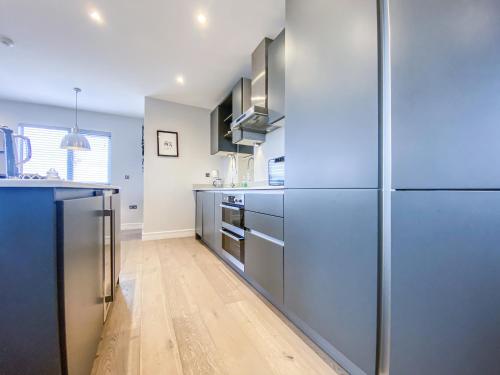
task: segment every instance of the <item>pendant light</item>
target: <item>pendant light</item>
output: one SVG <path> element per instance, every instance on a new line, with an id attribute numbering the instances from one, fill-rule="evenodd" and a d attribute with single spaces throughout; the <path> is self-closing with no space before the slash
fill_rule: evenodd
<path id="1" fill-rule="evenodd" d="M 91 148 L 88 139 L 82 134 L 80 132 L 78 125 L 78 95 L 82 90 L 79 88 L 74 88 L 75 94 L 75 125 L 68 134 L 65 135 L 61 143 L 60 148 L 70 150 L 74 150 L 89 151 Z"/>

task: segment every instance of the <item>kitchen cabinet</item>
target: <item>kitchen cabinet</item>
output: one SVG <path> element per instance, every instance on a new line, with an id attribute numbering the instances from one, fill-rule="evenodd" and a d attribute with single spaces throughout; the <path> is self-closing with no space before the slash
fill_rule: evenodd
<path id="1" fill-rule="evenodd" d="M 119 215 L 119 196 L 116 189 L 85 188 L 29 187 L 25 188 L 20 180 L 19 187 L 0 187 L 0 200 L 3 204 L 0 213 L 0 237 L 2 241 L 0 248 L 0 263 L 2 307 L 0 314 L 0 359 L 2 375 L 21 374 L 87 374 L 91 371 L 104 321 L 104 252 L 106 237 L 104 233 L 104 221 L 107 217 L 104 208 L 104 195 L 108 196 L 115 213 Z M 119 219 L 117 219 L 110 237 L 114 238 L 116 259 L 112 258 L 108 264 L 117 283 L 119 271 Z"/>
<path id="2" fill-rule="evenodd" d="M 57 202 L 58 222 L 58 240 L 59 246 L 58 253 L 60 272 L 60 285 L 63 307 L 60 311 L 63 315 L 59 317 L 63 322 L 61 336 L 62 357 L 67 359 L 63 363 L 63 373 L 74 375 L 83 375 L 91 372 L 103 326 L 103 313 L 104 309 L 103 290 L 103 217 L 102 212 L 103 200 L 102 196 L 65 200 Z"/>
<path id="3" fill-rule="evenodd" d="M 231 123 L 235 115 L 234 111 L 241 111 L 244 106 L 250 106 L 250 95 L 248 91 L 250 86 L 249 79 L 240 79 L 231 92 L 210 114 L 210 151 L 211 155 L 220 154 L 234 153 L 238 152 L 248 154 L 253 154 L 253 147 L 232 144 Z"/>
<path id="4" fill-rule="evenodd" d="M 284 249 L 283 245 L 266 236 L 262 236 L 258 232 L 254 232 L 250 229 L 245 232 L 245 274 L 254 282 L 258 284 L 275 304 L 283 305 L 283 253 Z"/>
<path id="5" fill-rule="evenodd" d="M 202 215 L 203 207 L 203 192 L 197 191 L 195 197 L 196 201 L 195 224 L 195 232 L 197 236 L 202 237 L 202 225 L 203 219 Z"/>
<path id="6" fill-rule="evenodd" d="M 285 30 L 282 30 L 280 34 L 270 43 L 268 51 L 268 105 L 269 123 L 272 124 L 282 119 L 285 115 Z"/>
<path id="7" fill-rule="evenodd" d="M 275 192 L 245 192 L 245 266 L 244 273 L 255 286 L 269 299 L 278 306 L 283 306 L 283 256 L 284 252 L 283 233 L 283 210 L 283 191 Z"/>
<path id="8" fill-rule="evenodd" d="M 202 195 L 202 239 L 210 248 L 214 248 L 214 241 L 215 237 L 214 233 L 215 229 L 215 193 L 212 191 L 205 191 L 201 193 Z"/>
<path id="9" fill-rule="evenodd" d="M 236 145 L 233 144 L 230 137 L 226 137 L 227 132 L 229 132 L 230 128 L 230 117 L 228 120 L 227 116 L 231 114 L 227 110 L 227 105 L 226 108 L 223 102 L 213 110 L 210 115 L 210 122 L 211 156 L 221 152 L 236 152 Z"/>
<path id="10" fill-rule="evenodd" d="M 285 207 L 284 230 L 285 239 L 284 266 L 284 304 L 288 315 L 345 369 L 351 373 L 375 374 L 377 346 L 377 317 L 379 244 L 378 231 L 378 190 L 308 189 L 291 189 L 285 191 L 284 203 Z"/>
<path id="11" fill-rule="evenodd" d="M 214 244 L 213 250 L 219 255 L 223 255 L 222 242 L 222 236 L 220 232 L 222 225 L 222 210 L 220 206 L 222 203 L 222 198 L 223 194 L 220 192 L 215 192 L 214 199 L 214 212 L 215 210 L 214 218 L 215 216 L 214 223 L 214 237 L 213 246 Z"/>
<path id="12" fill-rule="evenodd" d="M 474 191 L 398 191 L 392 193 L 392 265 L 390 373 L 410 375 L 424 374 L 500 374 L 500 323 L 500 296 L 497 289 L 500 284 L 500 254 L 498 250 L 500 241 L 500 192 Z"/>
<path id="13" fill-rule="evenodd" d="M 235 85 L 232 90 L 232 119 L 233 121 L 251 107 L 251 80 L 247 78 L 241 78 Z"/>
<path id="14" fill-rule="evenodd" d="M 283 191 L 277 191 L 273 192 L 245 192 L 245 210 L 250 211 L 276 216 L 283 217 L 284 209 L 283 196 Z"/>
<path id="15" fill-rule="evenodd" d="M 479 0 L 472 3 L 462 1 L 446 0 L 434 1 L 390 0 L 392 99 L 392 155 L 393 187 L 399 189 L 500 189 L 500 174 L 497 167 L 500 163 L 500 153 L 498 148 L 500 108 L 498 104 L 498 79 L 494 78 L 500 76 L 500 50 L 497 45 L 500 38 L 500 23 L 493 20 L 500 19 L 500 2 L 496 0 Z"/>
<path id="16" fill-rule="evenodd" d="M 288 0 L 286 8 L 286 44 L 292 47 L 286 55 L 286 94 L 285 98 L 286 116 L 285 147 L 287 160 L 285 187 L 290 188 L 377 188 L 379 184 L 379 153 L 378 42 L 377 1 L 360 1 Z"/>

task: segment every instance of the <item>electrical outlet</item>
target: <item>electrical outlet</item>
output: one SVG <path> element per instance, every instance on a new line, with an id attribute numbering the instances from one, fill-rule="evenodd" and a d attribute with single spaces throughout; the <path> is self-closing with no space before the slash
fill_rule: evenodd
<path id="1" fill-rule="evenodd" d="M 209 178 L 210 177 L 210 173 L 208 172 L 206 172 L 205 175 L 205 177 Z"/>
<path id="2" fill-rule="evenodd" d="M 129 175 L 125 175 L 124 178 L 125 180 L 129 180 L 130 178 L 130 176 Z"/>
<path id="3" fill-rule="evenodd" d="M 129 209 L 134 210 L 138 208 L 138 206 L 136 205 L 129 205 Z"/>

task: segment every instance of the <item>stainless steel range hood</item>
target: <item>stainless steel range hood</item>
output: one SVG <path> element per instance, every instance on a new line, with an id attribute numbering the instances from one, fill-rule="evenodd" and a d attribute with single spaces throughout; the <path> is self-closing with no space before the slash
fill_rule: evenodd
<path id="1" fill-rule="evenodd" d="M 257 47 L 252 54 L 252 71 L 251 94 L 251 107 L 241 115 L 232 121 L 231 128 L 235 130 L 239 129 L 253 132 L 266 133 L 271 130 L 268 120 L 268 105 L 267 101 L 268 97 L 268 48 L 272 40 L 266 37 Z"/>

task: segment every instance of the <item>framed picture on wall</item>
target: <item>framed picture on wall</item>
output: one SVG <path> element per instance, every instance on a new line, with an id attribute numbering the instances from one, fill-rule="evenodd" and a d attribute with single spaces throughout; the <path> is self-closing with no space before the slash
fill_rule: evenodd
<path id="1" fill-rule="evenodd" d="M 165 131 L 157 130 L 157 152 L 158 156 L 173 157 L 179 157 L 178 142 L 178 132 Z"/>

